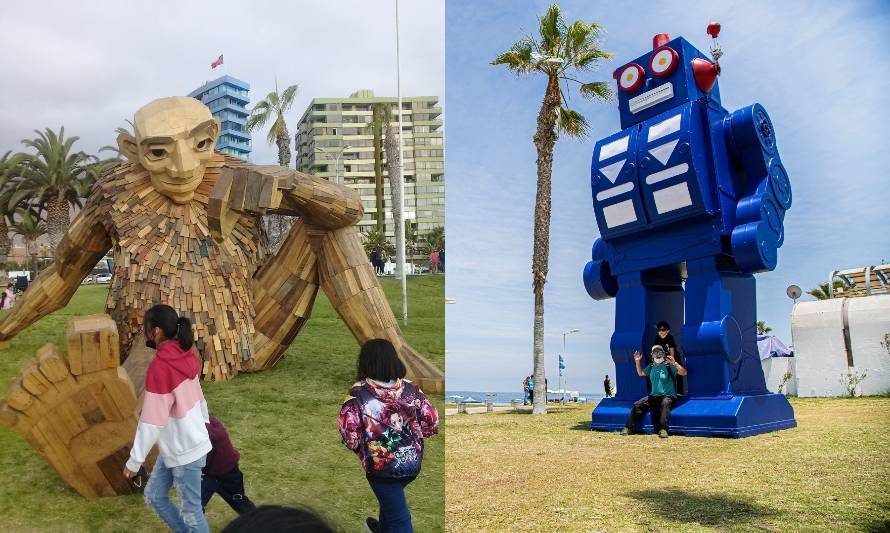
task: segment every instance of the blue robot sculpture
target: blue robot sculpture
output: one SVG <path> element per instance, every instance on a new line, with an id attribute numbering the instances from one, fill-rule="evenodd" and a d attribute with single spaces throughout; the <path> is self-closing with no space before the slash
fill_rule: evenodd
<path id="1" fill-rule="evenodd" d="M 791 207 L 791 186 L 779 155 L 774 130 L 766 110 L 757 103 L 730 113 L 722 107 L 717 80 L 721 52 L 716 42 L 720 24 L 710 23 L 713 63 L 682 37 L 672 40 L 665 34 L 655 35 L 652 51 L 615 70 L 622 131 L 595 143 L 591 179 L 594 211 L 601 236 L 592 246 L 592 260 L 584 269 L 584 286 L 595 301 L 616 297 L 616 325 L 610 348 L 616 368 L 617 396 L 604 399 L 592 413 L 592 429 L 615 430 L 623 428 L 635 400 L 647 395 L 647 381 L 637 376 L 632 353 L 638 350 L 647 354 L 656 335 L 655 325 L 661 320 L 684 326 L 676 337 L 688 371 L 686 394 L 678 398 L 671 415 L 671 432 L 689 435 L 741 437 L 796 426 L 793 410 L 785 397 L 767 391 L 756 344 L 756 298 L 754 273 L 774 270 L 783 237 L 784 212 Z M 651 416 L 645 416 L 642 429 L 652 431 Z"/>

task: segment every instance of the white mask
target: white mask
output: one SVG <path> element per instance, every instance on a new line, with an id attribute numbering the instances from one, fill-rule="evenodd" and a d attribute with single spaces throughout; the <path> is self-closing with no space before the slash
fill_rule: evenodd
<path id="1" fill-rule="evenodd" d="M 664 357 L 654 357 L 653 359 L 656 364 L 660 364 L 663 363 L 664 359 Z"/>

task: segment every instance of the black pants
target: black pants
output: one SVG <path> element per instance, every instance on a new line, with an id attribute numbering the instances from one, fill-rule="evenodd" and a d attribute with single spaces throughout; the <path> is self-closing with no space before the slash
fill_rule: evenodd
<path id="1" fill-rule="evenodd" d="M 668 425 L 670 417 L 672 405 L 674 398 L 670 396 L 653 396 L 649 395 L 635 402 L 632 410 L 626 424 L 627 429 L 632 430 L 640 417 L 644 415 L 647 411 L 652 412 L 653 426 L 654 424 L 656 432 L 660 429 L 668 430 Z"/>
<path id="2" fill-rule="evenodd" d="M 226 474 L 213 476 L 205 474 L 202 478 L 202 508 L 206 508 L 207 504 L 214 494 L 218 493 L 231 508 L 239 514 L 241 514 L 255 508 L 255 504 L 246 496 L 244 489 L 243 475 L 238 466 Z"/>

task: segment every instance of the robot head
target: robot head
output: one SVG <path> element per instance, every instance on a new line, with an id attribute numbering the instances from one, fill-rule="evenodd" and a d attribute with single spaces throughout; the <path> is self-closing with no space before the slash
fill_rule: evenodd
<path id="1" fill-rule="evenodd" d="M 720 104 L 719 89 L 716 80 L 719 70 L 719 65 L 710 61 L 697 49 L 681 37 L 672 40 L 665 34 L 658 34 L 653 39 L 653 50 L 618 68 L 612 74 L 616 81 L 622 130 L 684 103 L 702 98 L 710 98 Z"/>

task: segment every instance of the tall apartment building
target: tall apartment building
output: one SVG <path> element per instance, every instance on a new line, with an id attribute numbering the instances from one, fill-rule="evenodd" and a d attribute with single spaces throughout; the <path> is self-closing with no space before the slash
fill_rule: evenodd
<path id="1" fill-rule="evenodd" d="M 296 169 L 354 188 L 360 192 L 365 212 L 358 229 L 365 232 L 375 227 L 376 215 L 373 133 L 371 127 L 373 104 L 386 103 L 392 106 L 394 127 L 398 130 L 397 97 L 376 97 L 370 89 L 352 93 L 348 98 L 313 98 L 300 120 L 296 135 L 297 156 Z M 444 140 L 441 108 L 436 96 L 402 97 L 403 147 L 402 161 L 405 180 L 405 218 L 415 223 L 420 240 L 432 229 L 445 224 Z M 384 165 L 384 201 L 386 234 L 391 237 L 394 233 L 390 189 Z"/>
<path id="2" fill-rule="evenodd" d="M 201 101 L 210 108 L 211 113 L 221 121 L 221 131 L 215 148 L 220 151 L 245 160 L 249 159 L 251 151 L 250 136 L 245 129 L 246 122 L 249 112 L 246 107 L 249 102 L 248 94 L 250 87 L 248 83 L 230 76 L 226 75 L 208 82 L 192 92 L 188 95 Z"/>

